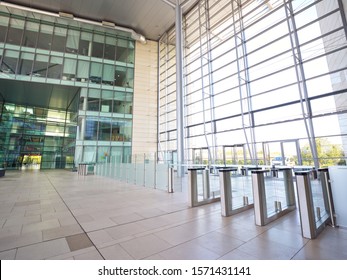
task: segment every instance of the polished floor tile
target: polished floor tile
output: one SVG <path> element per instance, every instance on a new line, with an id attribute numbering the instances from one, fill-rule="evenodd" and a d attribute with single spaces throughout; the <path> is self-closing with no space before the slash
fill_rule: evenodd
<path id="1" fill-rule="evenodd" d="M 0 252 L 0 260 L 15 260 L 16 252 L 18 250 L 14 249 L 12 250 L 11 250 Z"/>
<path id="2" fill-rule="evenodd" d="M 219 255 L 220 256 L 222 256 L 244 244 L 244 242 L 238 239 L 234 238 L 231 237 L 225 234 L 215 231 L 212 232 L 207 234 L 206 234 L 191 241 L 191 243 L 205 248 Z"/>
<path id="3" fill-rule="evenodd" d="M 70 252 L 70 251 L 69 247 L 65 238 L 60 238 L 62 239 L 56 239 L 51 241 L 47 241 L 19 248 L 17 252 L 16 259 L 25 260 L 39 260 L 44 259 L 65 253 Z"/>
<path id="4" fill-rule="evenodd" d="M 261 227 L 254 224 L 254 213 L 253 209 L 228 217 L 221 217 L 220 202 L 193 208 L 188 207 L 188 199 L 185 185 L 182 192 L 169 193 L 165 191 L 142 187 L 100 176 L 78 176 L 77 173 L 61 170 L 50 170 L 46 171 L 7 171 L 6 176 L 0 179 L 0 259 L 28 259 L 95 260 L 99 259 L 116 260 L 144 259 L 151 260 L 219 259 L 224 260 L 269 260 L 340 259 L 347 260 L 347 229 L 327 227 L 316 239 L 310 240 L 302 237 L 298 209 L 265 226 Z"/>
<path id="5" fill-rule="evenodd" d="M 283 245 L 280 243 L 273 241 L 266 240 L 259 237 L 257 237 L 239 247 L 238 246 L 238 250 L 255 257 L 255 258 L 265 260 L 291 260 L 297 251 L 298 250 L 289 246 Z"/>
<path id="6" fill-rule="evenodd" d="M 129 253 L 118 244 L 110 246 L 103 248 L 102 248 L 99 250 L 103 257 L 107 260 L 130 260 L 134 259 Z"/>
<path id="7" fill-rule="evenodd" d="M 125 242 L 120 243 L 121 247 L 125 249 L 134 259 L 142 259 L 170 248 L 172 245 L 165 241 L 152 234 L 146 236 L 135 238 Z"/>
<path id="8" fill-rule="evenodd" d="M 192 241 L 190 242 L 186 242 L 159 253 L 160 256 L 167 260 L 211 260 L 218 259 L 218 254 L 196 244 L 196 243 Z"/>

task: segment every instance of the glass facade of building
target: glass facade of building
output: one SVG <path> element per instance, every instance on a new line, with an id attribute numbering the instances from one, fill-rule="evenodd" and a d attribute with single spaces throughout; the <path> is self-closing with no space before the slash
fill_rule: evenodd
<path id="1" fill-rule="evenodd" d="M 36 103 L 27 96 L 22 98 L 14 98 L 14 101 L 1 94 L 1 129 L 0 133 L 1 161 L 8 166 L 17 166 L 23 163 L 23 156 L 40 156 L 41 168 L 60 168 L 71 167 L 73 162 L 77 163 L 84 161 L 93 162 L 105 160 L 107 156 L 117 155 L 122 161 L 126 161 L 131 154 L 135 43 L 129 33 L 94 25 L 66 19 L 12 9 L 9 11 L 1 6 L 0 15 L 0 81 L 13 81 L 12 96 L 23 94 L 17 91 L 19 82 L 22 88 L 33 83 L 51 85 L 62 91 L 64 87 L 73 88 L 77 98 L 71 98 L 71 103 L 62 107 L 64 95 L 54 94 L 46 104 Z M 42 97 L 53 94 L 49 92 L 42 92 Z"/>
<path id="2" fill-rule="evenodd" d="M 327 166 L 345 163 L 347 135 L 344 123 L 346 119 L 347 67 L 346 59 L 347 55 L 346 20 L 341 1 L 336 0 L 322 1 L 306 0 L 301 1 L 279 0 L 261 1 L 201 0 L 184 17 L 183 29 L 184 41 L 184 87 L 185 157 L 188 163 L 233 164 L 274 164 L 277 159 L 281 164 Z M 175 29 L 171 29 L 160 39 L 159 70 L 160 79 L 159 104 L 159 149 L 163 155 L 176 152 L 176 80 L 175 57 Z"/>

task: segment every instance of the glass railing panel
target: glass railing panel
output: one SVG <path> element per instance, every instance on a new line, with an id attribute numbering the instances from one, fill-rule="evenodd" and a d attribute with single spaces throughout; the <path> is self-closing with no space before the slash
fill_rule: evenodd
<path id="1" fill-rule="evenodd" d="M 262 170 L 256 170 L 252 171 L 252 184 L 254 195 L 254 201 L 255 219 L 256 225 L 263 226 L 279 218 L 290 211 L 295 210 L 295 199 L 292 171 L 289 167 L 282 170 L 277 169 L 273 170 L 266 169 Z M 283 176 L 277 177 L 278 172 L 283 172 Z"/>
<path id="2" fill-rule="evenodd" d="M 276 213 L 277 212 L 287 208 L 286 201 L 284 185 L 283 179 L 275 177 L 270 176 L 266 176 L 265 179 L 265 187 L 266 199 L 267 211 L 267 215 L 270 216 Z"/>
<path id="3" fill-rule="evenodd" d="M 156 166 L 155 162 L 150 160 L 146 160 L 145 165 L 144 163 L 145 169 L 145 181 L 144 183 L 145 187 L 154 187 L 155 185 L 155 170 Z"/>
<path id="4" fill-rule="evenodd" d="M 144 163 L 136 163 L 136 185 L 143 186 L 144 184 L 145 175 L 144 168 Z"/>
<path id="5" fill-rule="evenodd" d="M 238 170 L 236 171 L 231 171 L 231 175 L 232 197 L 232 209 L 234 210 L 253 203 L 252 181 L 250 174 L 246 176 L 240 174 Z"/>
<path id="6" fill-rule="evenodd" d="M 209 173 L 209 182 L 210 188 L 209 195 L 208 197 L 205 193 L 206 198 L 215 198 L 220 197 L 220 191 L 219 178 L 218 173 Z M 205 172 L 210 172 L 207 170 L 205 170 Z"/>
<path id="7" fill-rule="evenodd" d="M 111 162 L 110 171 L 109 177 L 112 178 L 116 177 L 115 176 L 115 167 L 116 163 L 115 162 Z"/>
<path id="8" fill-rule="evenodd" d="M 110 171 L 111 165 L 108 161 L 106 164 L 105 162 L 105 175 L 106 177 L 110 177 L 110 173 L 112 173 Z"/>
<path id="9" fill-rule="evenodd" d="M 135 184 L 136 182 L 136 164 L 134 163 L 129 163 L 128 172 L 128 182 L 132 184 Z"/>
<path id="10" fill-rule="evenodd" d="M 318 228 L 329 216 L 329 214 L 326 210 L 325 205 L 325 201 L 322 186 L 321 181 L 317 178 L 312 179 L 312 175 L 311 178 L 311 187 L 312 195 L 313 207 L 315 218 L 316 227 Z"/>
<path id="11" fill-rule="evenodd" d="M 168 164 L 160 163 L 156 165 L 156 187 L 157 189 L 166 190 L 168 189 L 168 178 L 169 172 L 168 174 L 169 168 Z"/>
<path id="12" fill-rule="evenodd" d="M 115 176 L 114 178 L 118 180 L 122 179 L 121 178 L 121 171 L 120 167 L 121 163 L 119 162 L 115 162 L 115 167 L 114 165 L 115 172 Z"/>
<path id="13" fill-rule="evenodd" d="M 120 163 L 119 168 L 120 172 L 119 170 L 120 174 L 120 180 L 123 181 L 127 181 L 127 167 L 125 163 Z"/>

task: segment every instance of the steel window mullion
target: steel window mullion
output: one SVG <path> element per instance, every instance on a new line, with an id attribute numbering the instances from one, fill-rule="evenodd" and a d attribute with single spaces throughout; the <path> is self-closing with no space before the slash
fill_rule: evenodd
<path id="1" fill-rule="evenodd" d="M 342 27 L 338 28 L 337 28 L 326 33 L 318 37 L 312 39 L 300 45 L 302 47 L 311 43 L 318 40 L 323 38 L 329 35 L 336 33 L 344 28 Z"/>
<path id="2" fill-rule="evenodd" d="M 336 49 L 333 50 L 317 56 L 309 59 L 308 60 L 304 60 L 302 63 L 304 64 L 308 62 L 310 62 L 317 59 L 322 57 L 327 56 L 334 53 L 342 50 L 347 48 L 347 44 L 346 46 Z M 327 73 L 332 73 L 330 72 L 329 72 Z M 333 72 L 335 72 L 334 70 Z"/>
<path id="3" fill-rule="evenodd" d="M 300 31 L 313 24 L 318 22 L 323 19 L 326 18 L 331 15 L 339 11 L 339 9 L 335 9 L 335 10 L 330 11 L 332 12 L 327 13 L 320 17 L 314 20 L 309 22 L 306 24 L 296 29 L 296 32 Z M 292 15 L 295 16 L 295 14 Z M 323 34 L 322 36 L 324 36 Z"/>
<path id="4" fill-rule="evenodd" d="M 288 66 L 279 70 L 277 70 L 274 72 L 272 72 L 263 76 L 257 78 L 252 80 L 252 82 L 258 81 L 262 79 L 266 78 L 275 74 L 278 73 L 288 70 L 295 67 L 296 66 L 290 65 L 292 66 Z"/>
<path id="5" fill-rule="evenodd" d="M 265 48 L 272 44 L 277 42 L 289 36 L 291 34 L 285 34 L 279 37 L 274 40 L 262 45 L 256 49 L 248 53 L 248 55 L 254 54 L 253 53 Z M 246 43 L 249 41 L 251 41 L 251 39 L 248 39 Z M 285 52 L 289 51 L 291 50 L 288 50 Z M 253 36 L 252 40 L 254 38 Z"/>
<path id="6" fill-rule="evenodd" d="M 343 27 L 345 32 L 346 40 L 347 38 L 347 22 L 346 15 L 344 11 L 344 7 L 342 1 L 343 0 L 336 0 L 338 1 L 339 9 L 341 14 L 341 18 L 343 23 Z"/>
<path id="7" fill-rule="evenodd" d="M 302 62 L 301 52 L 299 40 L 297 32 L 293 9 L 291 1 L 284 0 L 285 6 L 285 10 L 287 17 L 287 21 L 289 33 L 291 34 L 290 39 L 292 45 L 292 49 L 297 78 L 299 92 L 303 118 L 311 150 L 314 162 L 315 167 L 318 168 L 319 166 L 317 151 L 315 140 L 314 130 L 311 116 L 312 116 L 310 109 L 308 97 L 308 93 L 306 84 L 305 73 Z M 304 108 L 303 100 L 305 100 L 306 110 L 306 115 Z"/>

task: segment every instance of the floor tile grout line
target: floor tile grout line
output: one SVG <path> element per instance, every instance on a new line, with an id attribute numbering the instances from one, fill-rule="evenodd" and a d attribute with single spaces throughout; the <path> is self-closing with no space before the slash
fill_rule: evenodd
<path id="1" fill-rule="evenodd" d="M 48 175 L 44 172 L 44 173 L 48 180 L 51 185 L 60 198 L 61 200 L 67 208 L 70 213 L 87 237 L 91 243 L 103 259 L 104 260 L 105 260 L 104 256 L 102 254 L 95 244 L 90 238 L 88 234 L 84 229 L 75 216 L 71 210 L 68 206 L 63 198 L 57 190 L 56 188 L 50 179 Z M 66 237 L 67 236 L 63 237 L 66 238 Z"/>

